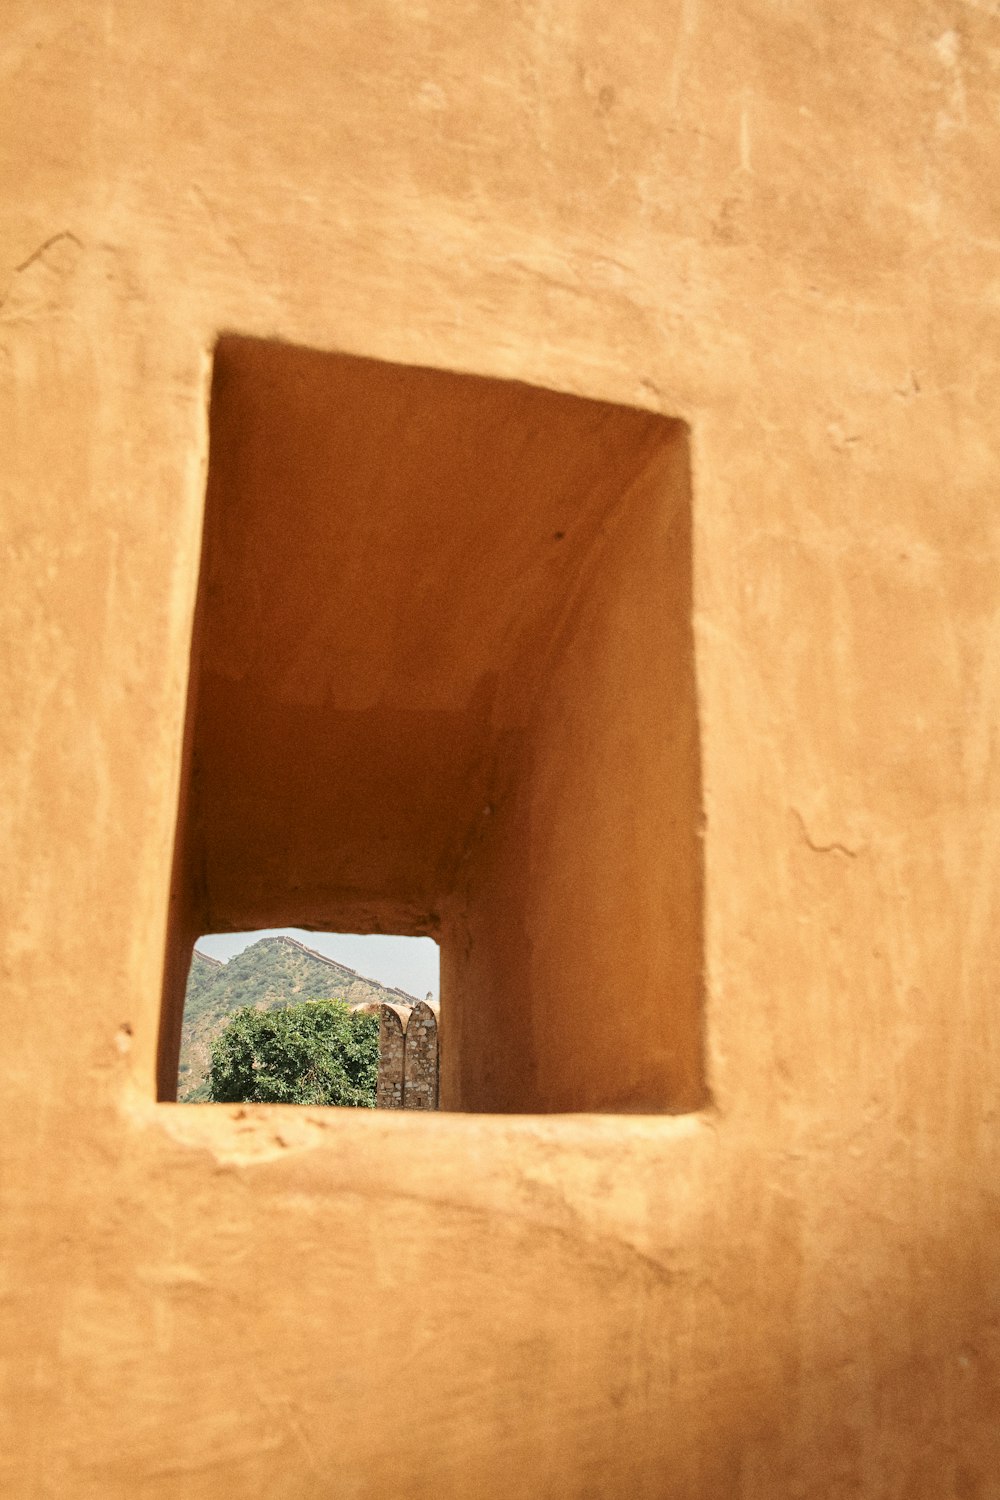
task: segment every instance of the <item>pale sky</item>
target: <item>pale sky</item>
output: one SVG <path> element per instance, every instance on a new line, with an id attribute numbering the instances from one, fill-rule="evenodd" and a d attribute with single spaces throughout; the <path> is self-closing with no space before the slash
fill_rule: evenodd
<path id="1" fill-rule="evenodd" d="M 416 998 L 423 999 L 429 991 L 436 1000 L 439 995 L 439 948 L 432 938 L 422 937 L 319 933 L 293 928 L 282 928 L 240 933 L 211 934 L 200 937 L 194 946 L 209 957 L 226 961 L 260 938 L 281 935 L 292 937 L 318 952 L 337 960 L 365 977 L 402 989 Z"/>

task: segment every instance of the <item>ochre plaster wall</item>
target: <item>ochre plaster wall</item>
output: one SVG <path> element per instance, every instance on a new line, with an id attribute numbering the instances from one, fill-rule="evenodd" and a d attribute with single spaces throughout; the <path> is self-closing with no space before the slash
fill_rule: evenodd
<path id="1" fill-rule="evenodd" d="M 1000 624 L 997 596 L 997 18 L 985 0 L 700 7 L 692 1 L 518 4 L 93 5 L 7 0 L 2 41 L 0 352 L 3 412 L 3 995 L 0 1269 L 3 1369 L 0 1493 L 16 1497 L 678 1497 L 990 1497 L 1000 1494 L 997 1145 Z M 207 451 L 209 357 L 220 329 L 396 362 L 498 376 L 658 412 L 689 424 L 693 452 L 694 609 L 705 826 L 705 1045 L 712 1106 L 688 1116 L 518 1118 L 387 1111 L 355 1116 L 156 1105 L 153 1078 Z M 385 1407 L 385 1395 L 418 1380 L 421 1399 Z"/>

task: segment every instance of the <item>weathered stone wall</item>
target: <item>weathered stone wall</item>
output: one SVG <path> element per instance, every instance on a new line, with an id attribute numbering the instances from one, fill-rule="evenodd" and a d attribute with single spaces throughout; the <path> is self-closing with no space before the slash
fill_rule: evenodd
<path id="1" fill-rule="evenodd" d="M 407 1024 L 410 1012 L 407 1006 L 382 1003 L 379 1007 L 379 1062 L 376 1092 L 376 1107 L 383 1109 L 402 1108 L 404 1099 L 405 1059 L 405 1045 Z"/>
<path id="2" fill-rule="evenodd" d="M 439 1093 L 439 1007 L 437 1003 L 420 1001 L 412 1007 L 383 1004 L 380 1008 L 379 1067 L 375 1107 L 426 1110 L 437 1109 Z"/>
<path id="3" fill-rule="evenodd" d="M 420 1001 L 412 1009 L 407 1023 L 405 1037 L 403 1108 L 410 1110 L 434 1110 L 438 1105 L 439 1043 L 439 1007 L 435 1002 Z"/>

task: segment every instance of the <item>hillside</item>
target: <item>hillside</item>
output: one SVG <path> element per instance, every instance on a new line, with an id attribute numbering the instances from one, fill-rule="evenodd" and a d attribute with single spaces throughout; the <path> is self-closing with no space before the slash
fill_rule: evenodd
<path id="1" fill-rule="evenodd" d="M 207 1099 L 206 1075 L 210 1064 L 212 1042 L 233 1012 L 246 1004 L 269 1010 L 308 1000 L 342 998 L 350 1005 L 386 1001 L 414 1004 L 414 998 L 397 989 L 386 987 L 284 935 L 260 939 L 224 964 L 194 950 L 187 985 L 180 1057 L 178 1099 L 184 1102 L 197 1102 Z"/>

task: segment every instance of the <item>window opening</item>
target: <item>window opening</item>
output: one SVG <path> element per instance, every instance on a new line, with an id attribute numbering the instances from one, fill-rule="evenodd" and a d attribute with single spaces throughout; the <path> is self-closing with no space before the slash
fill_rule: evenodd
<path id="1" fill-rule="evenodd" d="M 198 933 L 263 929 L 295 917 L 311 931 L 390 932 L 439 940 L 447 1018 L 440 1045 L 441 1108 L 515 1112 L 693 1110 L 706 1099 L 702 1060 L 702 812 L 692 607 L 690 459 L 686 425 L 651 412 L 519 383 L 224 336 L 215 350 L 202 562 L 195 615 L 159 1052 L 158 1097 L 175 1099 L 188 964 Z"/>
<path id="2" fill-rule="evenodd" d="M 437 1108 L 439 952 L 433 939 L 397 936 L 314 933 L 290 928 L 201 936 L 195 943 L 188 973 L 178 1072 L 178 1102 L 285 1102 L 418 1109 Z"/>

